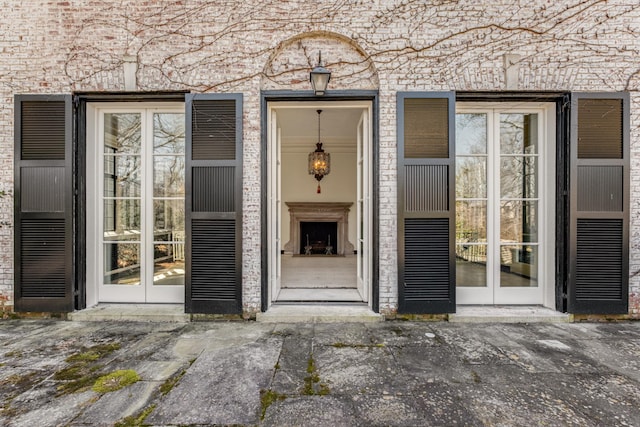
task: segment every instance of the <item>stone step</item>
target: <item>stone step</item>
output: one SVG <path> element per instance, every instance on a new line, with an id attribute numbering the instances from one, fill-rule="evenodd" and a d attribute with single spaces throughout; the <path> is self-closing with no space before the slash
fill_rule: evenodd
<path id="1" fill-rule="evenodd" d="M 456 307 L 456 313 L 448 315 L 448 321 L 456 323 L 563 323 L 572 321 L 572 317 L 570 314 L 558 312 L 549 308 L 538 306 L 459 306 Z"/>
<path id="2" fill-rule="evenodd" d="M 384 320 L 383 316 L 374 312 L 365 304 L 273 304 L 266 312 L 257 314 L 256 319 L 259 322 L 272 323 L 326 323 L 353 322 L 358 323 L 379 322 Z"/>
<path id="3" fill-rule="evenodd" d="M 190 322 L 191 317 L 190 314 L 184 312 L 184 304 L 98 304 L 98 305 L 68 314 L 68 318 L 73 321 L 129 321 L 152 322 L 168 322 L 179 323 Z"/>

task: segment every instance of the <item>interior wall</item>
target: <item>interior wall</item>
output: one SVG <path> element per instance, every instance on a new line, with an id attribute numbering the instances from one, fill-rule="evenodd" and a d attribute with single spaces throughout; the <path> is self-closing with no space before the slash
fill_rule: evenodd
<path id="1" fill-rule="evenodd" d="M 321 193 L 316 193 L 318 183 L 313 176 L 308 174 L 308 153 L 315 149 L 315 143 L 309 143 L 309 150 L 305 152 L 286 152 L 286 142 L 283 141 L 283 151 L 281 155 L 282 199 L 282 217 L 281 240 L 283 247 L 290 239 L 290 221 L 288 209 L 285 202 L 353 202 L 349 215 L 348 241 L 356 247 L 356 223 L 357 171 L 355 147 L 355 139 L 351 144 L 354 150 L 331 150 L 331 144 L 325 144 L 323 148 L 331 154 L 331 172 L 320 181 Z"/>

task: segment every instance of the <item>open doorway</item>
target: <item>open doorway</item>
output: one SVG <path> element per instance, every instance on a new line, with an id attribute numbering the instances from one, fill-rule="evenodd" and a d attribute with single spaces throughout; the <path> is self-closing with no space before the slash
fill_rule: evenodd
<path id="1" fill-rule="evenodd" d="M 371 252 L 372 220 L 371 192 L 372 186 L 372 160 L 371 101 L 295 102 L 282 102 L 268 103 L 267 186 L 268 299 L 269 303 L 318 302 L 371 302 L 372 257 Z M 308 171 L 309 153 L 315 151 L 317 142 L 322 142 L 325 152 L 330 154 L 331 171 L 319 181 Z"/>

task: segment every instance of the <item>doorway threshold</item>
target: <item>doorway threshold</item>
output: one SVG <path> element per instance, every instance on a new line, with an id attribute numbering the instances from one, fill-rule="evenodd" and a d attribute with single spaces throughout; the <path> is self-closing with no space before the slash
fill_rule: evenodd
<path id="1" fill-rule="evenodd" d="M 362 302 L 362 298 L 357 289 L 353 288 L 301 288 L 282 288 L 279 293 L 277 298 L 277 302 L 303 302 L 307 301 L 312 302 L 316 302 L 320 301 L 325 302 Z"/>
<path id="2" fill-rule="evenodd" d="M 184 304 L 128 304 L 103 303 L 78 311 L 69 313 L 68 318 L 73 321 L 116 321 L 159 322 L 182 323 L 190 322 L 191 318 L 189 313 L 185 313 Z"/>
<path id="3" fill-rule="evenodd" d="M 259 322 L 270 323 L 367 323 L 384 321 L 384 317 L 381 314 L 373 312 L 365 303 L 358 304 L 318 303 L 314 304 L 310 303 L 296 304 L 274 303 L 266 312 L 257 314 L 256 319 Z"/>
<path id="4" fill-rule="evenodd" d="M 563 323 L 572 322 L 573 318 L 570 314 L 558 312 L 552 309 L 543 306 L 505 305 L 458 305 L 456 308 L 456 313 L 449 314 L 448 318 L 449 322 L 462 323 Z"/>

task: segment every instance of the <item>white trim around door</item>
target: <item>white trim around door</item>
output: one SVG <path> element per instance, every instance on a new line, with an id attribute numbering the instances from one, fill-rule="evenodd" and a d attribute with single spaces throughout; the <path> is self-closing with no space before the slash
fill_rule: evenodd
<path id="1" fill-rule="evenodd" d="M 517 304 L 554 306 L 555 185 L 555 104 L 549 103 L 458 103 L 456 111 L 456 304 Z"/>
<path id="2" fill-rule="evenodd" d="M 87 106 L 87 303 L 91 305 L 100 302 L 141 303 L 184 303 L 185 249 L 185 126 L 184 103 L 94 103 Z"/>
<path id="3" fill-rule="evenodd" d="M 292 295 L 299 301 L 324 301 L 363 302 L 372 304 L 372 250 L 371 246 L 373 209 L 371 205 L 373 184 L 372 161 L 372 103 L 368 101 L 349 101 L 307 102 L 275 101 L 267 105 L 267 204 L 268 284 L 268 306 L 279 301 L 289 301 L 289 296 L 283 298 L 283 294 Z M 322 289 L 322 285 L 315 281 L 312 287 L 305 287 L 304 279 L 296 289 L 283 289 L 284 266 L 282 262 L 283 253 L 289 249 L 284 243 L 292 238 L 283 239 L 283 229 L 290 229 L 283 226 L 283 215 L 287 214 L 286 202 L 331 202 L 352 203 L 350 209 L 354 214 L 348 226 L 354 233 L 348 245 L 350 249 L 345 253 L 345 248 L 340 248 L 339 254 L 353 261 L 353 289 L 340 289 L 332 285 L 331 289 Z M 285 142 L 289 150 L 300 155 L 313 151 L 317 137 L 317 110 L 322 110 L 322 129 L 345 125 L 345 123 L 327 122 L 328 111 L 339 112 L 335 119 L 348 121 L 346 117 L 353 117 L 353 122 L 346 124 L 350 133 L 339 137 L 339 141 L 328 142 L 336 150 L 332 152 L 332 174 L 327 179 L 335 179 L 341 153 L 352 152 L 354 163 L 351 167 L 356 180 L 353 193 L 348 200 L 331 199 L 330 187 L 324 185 L 326 179 L 321 182 L 322 196 L 314 191 L 305 192 L 304 200 L 286 200 L 291 195 L 283 194 L 283 164 L 284 160 L 283 139 L 292 135 L 284 135 L 282 123 L 287 118 L 298 117 L 301 110 L 308 110 L 314 121 L 314 126 L 302 131 L 298 125 L 293 127 L 302 132 L 298 140 Z M 305 172 L 299 185 L 315 190 L 314 177 L 306 174 L 306 162 L 299 165 Z M 331 268 L 326 268 L 324 274 L 331 276 Z M 329 260 L 319 260 L 318 264 L 326 265 Z M 291 257 L 300 255 L 287 252 L 286 256 Z M 340 141 L 349 145 L 348 149 Z M 356 254 L 350 253 L 354 248 Z"/>

